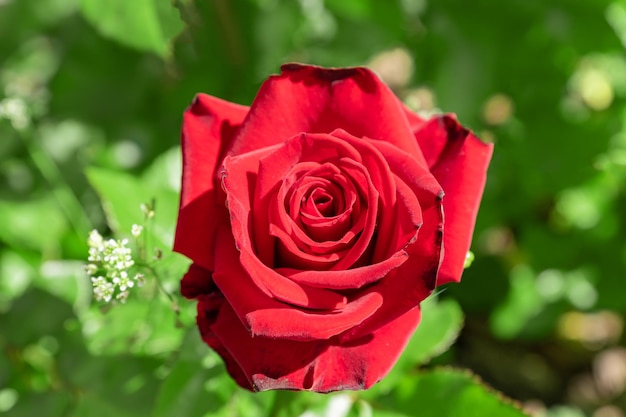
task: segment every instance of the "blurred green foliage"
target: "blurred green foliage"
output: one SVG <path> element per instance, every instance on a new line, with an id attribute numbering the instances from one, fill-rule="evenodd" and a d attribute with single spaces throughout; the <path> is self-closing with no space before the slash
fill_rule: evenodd
<path id="1" fill-rule="evenodd" d="M 464 371 L 438 365 L 470 368 L 492 387 L 521 402 L 531 415 L 555 417 L 618 417 L 626 415 L 626 353 L 623 330 L 626 307 L 626 54 L 626 2 L 622 0 L 472 0 L 175 0 L 99 1 L 89 0 L 0 0 L 0 415 L 32 417 L 44 409 L 47 416 L 192 416 L 235 415 L 448 416 L 521 415 L 516 408 Z M 177 295 L 178 281 L 188 261 L 170 251 L 175 220 L 180 166 L 178 140 L 182 112 L 198 91 L 248 105 L 263 79 L 290 60 L 328 66 L 371 65 L 409 105 L 426 114 L 439 111 L 454 112 L 465 125 L 496 146 L 472 249 L 476 258 L 459 285 L 451 285 L 425 304 L 424 321 L 394 371 L 370 392 L 322 396 L 306 393 L 247 393 L 235 387 L 217 356 L 203 345 L 193 327 L 195 308 Z M 152 264 L 160 276 L 133 294 L 128 303 L 104 309 L 91 301 L 91 285 L 82 268 L 87 255 L 86 237 L 92 228 L 120 238 L 130 234 L 130 225 L 143 221 L 140 205 L 154 202 L 155 216 L 150 222 L 150 255 L 161 250 L 163 259 Z"/>

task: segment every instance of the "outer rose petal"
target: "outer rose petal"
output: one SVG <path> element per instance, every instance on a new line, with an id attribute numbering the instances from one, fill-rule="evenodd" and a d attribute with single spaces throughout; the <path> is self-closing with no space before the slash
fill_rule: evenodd
<path id="1" fill-rule="evenodd" d="M 194 264 L 192 264 L 181 282 L 181 292 L 185 297 L 197 299 L 197 316 L 196 320 L 202 339 L 222 357 L 226 364 L 227 370 L 236 381 L 242 386 L 252 389 L 241 369 L 230 355 L 229 351 L 225 349 L 219 339 L 212 332 L 211 327 L 215 322 L 221 308 L 224 304 L 225 298 L 217 288 L 213 282 L 210 272 Z"/>
<path id="2" fill-rule="evenodd" d="M 444 204 L 445 225 L 444 242 L 444 258 L 438 276 L 437 286 L 453 281 L 458 282 L 461 278 L 466 254 L 470 247 L 475 222 L 486 179 L 487 168 L 493 151 L 493 145 L 482 142 L 469 131 L 461 126 L 452 114 L 432 118 L 415 131 L 415 136 L 425 156 L 431 171 L 442 187 L 445 193 Z"/>
<path id="3" fill-rule="evenodd" d="M 420 116 L 415 113 L 405 105 L 403 103 L 403 109 L 409 123 L 411 130 L 414 132 L 419 129 L 422 125 L 426 123 L 428 119 L 426 119 Z"/>
<path id="4" fill-rule="evenodd" d="M 224 361 L 228 372 L 239 385 L 245 388 L 252 390 L 253 388 L 250 384 L 247 377 L 237 363 L 230 353 L 222 344 L 219 338 L 212 332 L 212 327 L 219 313 L 220 308 L 224 306 L 227 308 L 229 307 L 224 304 L 217 305 L 210 297 L 199 297 L 197 307 L 197 316 L 196 321 L 203 341 L 216 351 Z"/>
<path id="5" fill-rule="evenodd" d="M 248 112 L 248 107 L 238 105 L 199 93 L 184 114 L 182 133 L 183 171 L 182 187 L 179 213 L 174 245 L 174 250 L 185 255 L 206 269 L 213 269 L 214 240 L 216 225 L 216 210 L 223 210 L 224 206 L 216 203 L 215 185 L 216 181 L 216 171 L 224 156 L 225 151 L 239 127 Z"/>
<path id="6" fill-rule="evenodd" d="M 201 330 L 211 338 L 219 341 L 219 346 L 228 352 L 223 357 L 227 364 L 227 369 L 240 385 L 259 391 L 278 389 L 310 390 L 320 392 L 367 389 L 387 374 L 401 353 L 420 320 L 420 309 L 416 307 L 384 326 L 357 339 L 341 342 L 336 338 L 325 340 L 302 342 L 284 339 L 274 339 L 263 337 L 251 337 L 228 304 L 224 303 L 215 320 L 208 326 L 201 326 Z M 241 381 L 241 375 L 246 375 L 247 381 Z"/>
<path id="7" fill-rule="evenodd" d="M 232 235 L 228 229 L 220 227 L 218 240 L 220 241 L 216 258 L 216 269 L 213 275 L 213 279 L 237 314 L 246 325 L 252 335 L 274 338 L 286 338 L 296 340 L 328 339 L 345 331 L 361 323 L 377 311 L 383 301 L 378 293 L 368 293 L 352 299 L 346 304 L 336 309 L 329 308 L 321 311 L 297 307 L 292 304 L 281 302 L 263 292 L 252 279 L 250 273 L 243 268 L 239 260 L 240 256 L 236 249 Z M 314 306 L 338 304 L 333 297 L 345 298 L 331 291 L 301 285 L 300 291 L 294 290 L 295 283 L 284 291 L 293 291 L 296 295 L 305 294 Z M 240 258 L 254 256 L 243 251 Z M 254 265 L 255 261 L 249 258 L 248 263 Z M 256 263 L 258 268 L 264 268 L 260 263 Z M 273 271 L 267 270 L 268 274 L 277 274 Z"/>
<path id="8" fill-rule="evenodd" d="M 399 250 L 381 262 L 349 269 L 333 271 L 298 270 L 289 268 L 278 268 L 276 271 L 288 277 L 295 282 L 308 285 L 314 287 L 319 287 L 329 289 L 357 289 L 383 278 L 396 268 L 400 267 L 407 259 L 407 253 L 403 250 Z"/>
<path id="9" fill-rule="evenodd" d="M 404 107 L 393 93 L 371 70 L 364 68 L 352 68 L 332 69 L 296 64 L 286 64 L 281 67 L 282 73 L 271 77 L 262 85 L 252 105 L 242 128 L 229 150 L 229 154 L 235 155 L 268 146 L 274 145 L 302 132 L 311 133 L 329 133 L 336 129 L 342 129 L 357 137 L 368 137 L 374 139 L 387 141 L 410 153 L 423 164 L 425 160 L 411 133 L 410 127 Z"/>
<path id="10" fill-rule="evenodd" d="M 181 281 L 181 285 L 180 289 L 183 296 L 189 299 L 194 299 L 200 296 L 211 293 L 217 289 L 211 277 L 211 272 L 203 268 L 196 264 L 191 264 L 187 272 Z"/>

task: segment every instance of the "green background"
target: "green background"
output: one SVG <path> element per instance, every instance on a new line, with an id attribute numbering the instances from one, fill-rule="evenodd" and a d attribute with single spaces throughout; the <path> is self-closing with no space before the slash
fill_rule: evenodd
<path id="1" fill-rule="evenodd" d="M 623 329 L 626 306 L 626 193 L 626 1 L 584 0 L 323 0 L 125 0 L 0 0 L 0 412 L 10 416 L 121 416 L 310 415 L 452 416 L 523 415 L 497 389 L 537 417 L 623 417 L 626 409 L 626 352 Z M 322 395 L 307 393 L 251 394 L 238 389 L 226 375 L 219 359 L 202 345 L 193 327 L 194 306 L 177 295 L 178 282 L 187 261 L 169 251 L 176 214 L 180 161 L 178 144 L 181 115 L 197 91 L 249 105 L 263 79 L 291 60 L 327 66 L 369 65 L 378 71 L 402 99 L 421 113 L 453 112 L 480 137 L 496 144 L 472 249 L 476 258 L 459 285 L 449 285 L 424 307 L 424 322 L 392 375 L 369 392 Z M 87 236 L 92 227 L 107 235 L 128 236 L 132 224 L 144 220 L 138 205 L 156 200 L 149 245 L 163 250 L 163 259 L 155 264 L 162 288 L 175 298 L 169 300 L 153 281 L 132 294 L 128 304 L 102 307 L 91 300 L 91 286 L 82 269 L 87 257 Z"/>

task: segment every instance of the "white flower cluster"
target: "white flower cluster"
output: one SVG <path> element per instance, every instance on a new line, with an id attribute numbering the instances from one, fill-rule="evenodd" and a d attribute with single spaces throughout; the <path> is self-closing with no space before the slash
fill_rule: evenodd
<path id="1" fill-rule="evenodd" d="M 143 274 L 137 273 L 131 278 L 128 270 L 135 264 L 131 255 L 131 249 L 127 247 L 128 239 L 119 240 L 111 239 L 106 240 L 94 229 L 90 234 L 88 239 L 89 251 L 88 263 L 84 269 L 91 278 L 95 300 L 108 302 L 115 298 L 124 304 L 129 294 L 129 289 L 136 285 L 141 286 L 144 281 Z M 133 236 L 138 237 L 141 232 L 141 226 L 133 225 Z"/>

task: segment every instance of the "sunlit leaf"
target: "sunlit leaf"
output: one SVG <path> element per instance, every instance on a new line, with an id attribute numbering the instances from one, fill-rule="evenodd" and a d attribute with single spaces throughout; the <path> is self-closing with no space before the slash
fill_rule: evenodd
<path id="1" fill-rule="evenodd" d="M 233 415 L 251 417 L 263 415 L 270 405 L 274 396 L 272 392 L 256 394 L 240 389 L 225 372 L 224 364 L 217 354 L 206 346 L 201 340 L 197 329 L 192 328 L 187 333 L 177 358 L 162 385 L 156 400 L 152 417 L 168 417 L 174 415 L 178 417 L 191 417 L 207 415 L 214 416 L 224 416 Z"/>
<path id="2" fill-rule="evenodd" d="M 18 297 L 24 293 L 32 281 L 36 274 L 36 270 L 32 264 L 17 252 L 9 250 L 4 250 L 0 252 L 0 310 L 14 298 Z"/>
<path id="3" fill-rule="evenodd" d="M 143 50 L 151 51 L 163 56 L 167 53 L 169 41 L 182 30 L 183 26 L 177 11 L 168 0 L 109 0 L 105 1 L 97 0 L 80 0 L 80 7 L 87 20 L 99 30 L 101 34 L 129 46 Z"/>
<path id="4" fill-rule="evenodd" d="M 116 355 L 117 356 L 84 357 L 82 362 L 83 366 L 76 370 L 71 377 L 73 383 L 81 393 L 71 410 L 70 417 L 80 417 L 89 415 L 100 416 L 141 417 L 150 417 L 150 411 L 146 404 L 150 402 L 156 393 L 157 383 L 154 373 L 162 361 L 155 358 L 142 356 Z"/>
<path id="5" fill-rule="evenodd" d="M 482 417 L 487 416 L 510 417 L 528 417 L 516 404 L 499 393 L 487 387 L 476 377 L 468 371 L 459 370 L 448 368 L 441 368 L 430 371 L 418 373 L 404 379 L 394 392 L 379 403 L 381 408 L 422 417 Z"/>
<path id="6" fill-rule="evenodd" d="M 369 392 L 365 395 L 369 397 L 390 391 L 406 373 L 410 372 L 446 350 L 455 340 L 463 324 L 463 314 L 459 305 L 452 299 L 440 301 L 433 297 L 422 303 L 422 319 L 417 329 L 412 336 L 406 348 L 390 373 Z"/>
<path id="7" fill-rule="evenodd" d="M 98 168 L 90 168 L 87 172 L 87 177 L 100 196 L 107 218 L 110 227 L 120 235 L 129 235 L 133 224 L 145 224 L 146 220 L 141 208 L 142 203 L 150 205 L 154 202 L 154 216 L 150 221 L 151 233 L 156 239 L 162 251 L 171 248 L 178 209 L 178 194 L 167 187 L 159 188 L 151 187 L 135 177 L 129 174 Z"/>
<path id="8" fill-rule="evenodd" d="M 32 249 L 44 250 L 58 247 L 62 235 L 67 231 L 67 221 L 53 198 L 49 197 L 24 202 L 16 201 L 0 201 L 0 218 L 4 221 L 0 229 L 0 239 L 17 247 L 23 246 Z"/>

